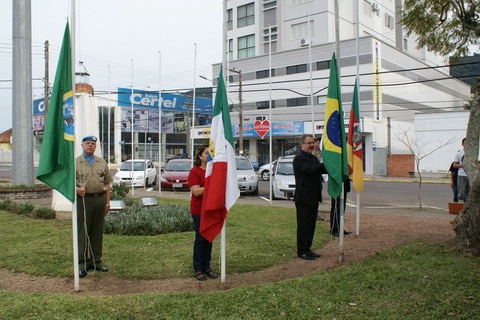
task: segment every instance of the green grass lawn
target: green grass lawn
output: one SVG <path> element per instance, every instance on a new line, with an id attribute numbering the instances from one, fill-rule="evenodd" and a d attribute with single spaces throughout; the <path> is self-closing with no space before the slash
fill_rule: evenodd
<path id="1" fill-rule="evenodd" d="M 72 294 L 57 294 L 13 292 L 0 291 L 0 319 L 278 319 L 480 319 L 480 260 L 448 249 L 443 245 L 428 243 L 412 243 L 333 270 L 317 272 L 295 279 L 276 283 L 205 293 L 151 294 L 136 294 L 108 296 L 83 296 Z M 295 214 L 292 209 L 273 207 L 261 207 L 236 204 L 228 215 L 227 224 L 227 273 L 254 271 L 295 258 Z M 37 275 L 71 277 L 71 222 L 62 220 L 33 220 L 0 211 L 0 267 Z M 193 232 L 152 237 L 105 236 L 104 260 L 111 270 L 108 275 L 128 279 L 151 279 L 175 277 L 192 277 L 191 260 Z M 315 249 L 328 239 L 316 236 Z M 213 255 L 218 256 L 218 240 L 215 241 Z M 316 235 L 326 234 L 325 230 L 319 230 Z"/>

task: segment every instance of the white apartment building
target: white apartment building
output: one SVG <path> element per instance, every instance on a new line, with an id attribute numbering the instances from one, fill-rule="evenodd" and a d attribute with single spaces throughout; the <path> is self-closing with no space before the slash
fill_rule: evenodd
<path id="1" fill-rule="evenodd" d="M 313 132 L 317 138 L 322 133 L 329 72 L 329 63 L 336 46 L 334 0 L 228 0 L 227 5 L 227 41 L 228 61 L 229 77 L 229 89 L 232 106 L 232 123 L 235 127 L 235 137 L 238 142 L 239 113 L 242 113 L 243 139 L 243 149 L 252 161 L 257 161 L 261 164 L 267 163 L 269 158 L 269 135 L 262 137 L 255 129 L 255 123 L 267 119 L 271 121 L 273 158 L 290 153 L 297 146 L 299 135 Z M 397 137 L 406 130 L 415 137 L 415 115 L 435 114 L 434 121 L 444 121 L 452 111 L 462 111 L 464 103 L 470 99 L 470 87 L 448 75 L 447 59 L 424 49 L 416 49 L 415 37 L 407 37 L 399 22 L 398 8 L 403 4 L 401 0 L 339 0 L 339 54 L 338 58 L 344 116 L 346 123 L 351 106 L 354 82 L 358 71 L 360 88 L 359 92 L 361 128 L 364 145 L 365 173 L 385 175 L 409 175 L 403 163 L 400 173 L 391 167 L 396 156 L 411 153 Z M 423 162 L 425 171 L 434 171 L 447 165 Z M 212 70 L 212 79 L 218 76 L 220 64 L 215 64 Z M 453 155 L 441 155 L 428 160 L 434 162 L 441 158 L 452 159 Z M 242 98 L 239 102 L 240 86 Z M 410 164 L 413 170 L 413 156 Z"/>

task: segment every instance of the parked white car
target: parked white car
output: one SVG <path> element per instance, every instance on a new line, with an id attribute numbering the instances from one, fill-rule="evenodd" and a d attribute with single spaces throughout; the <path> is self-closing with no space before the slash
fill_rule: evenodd
<path id="1" fill-rule="evenodd" d="M 270 178 L 270 163 L 267 163 L 259 168 L 258 171 L 259 176 L 263 179 L 261 180 L 268 181 Z M 274 167 L 276 163 L 276 160 L 272 162 L 272 167 Z"/>
<path id="2" fill-rule="evenodd" d="M 293 168 L 293 162 L 294 156 L 286 156 L 278 158 L 274 168 L 272 172 L 272 191 L 274 199 L 286 199 L 288 200 L 293 199 L 295 191 L 295 186 L 296 186 L 294 173 Z"/>
<path id="3" fill-rule="evenodd" d="M 236 167 L 238 183 L 238 186 L 241 193 L 248 193 L 252 195 L 258 195 L 258 177 L 253 168 L 252 164 L 248 158 L 241 156 L 236 156 Z"/>
<path id="4" fill-rule="evenodd" d="M 152 161 L 147 159 L 138 159 L 134 160 L 129 160 L 123 163 L 114 177 L 114 184 L 119 184 L 123 183 L 130 186 L 133 184 L 135 186 L 146 187 L 149 185 L 155 185 L 157 181 L 157 172 L 154 166 Z M 133 173 L 133 179 L 131 178 Z"/>

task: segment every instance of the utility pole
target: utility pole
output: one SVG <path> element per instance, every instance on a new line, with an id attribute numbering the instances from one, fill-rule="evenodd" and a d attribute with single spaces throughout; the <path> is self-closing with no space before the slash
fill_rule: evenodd
<path id="1" fill-rule="evenodd" d="M 229 69 L 229 71 L 236 73 L 239 75 L 239 152 L 242 156 L 244 154 L 243 141 L 243 113 L 242 92 L 242 71 L 240 70 L 238 71 L 234 69 Z"/>
<path id="2" fill-rule="evenodd" d="M 49 42 L 47 39 L 45 42 L 45 64 L 44 93 L 44 111 L 45 119 L 48 110 L 49 98 Z"/>
<path id="3" fill-rule="evenodd" d="M 34 186 L 33 151 L 33 132 L 32 109 L 32 89 L 31 26 L 31 0 L 19 0 L 13 2 L 12 10 L 13 14 L 12 35 L 12 97 L 15 107 L 12 113 L 13 135 L 12 149 L 13 173 L 13 185 L 19 185 Z"/>

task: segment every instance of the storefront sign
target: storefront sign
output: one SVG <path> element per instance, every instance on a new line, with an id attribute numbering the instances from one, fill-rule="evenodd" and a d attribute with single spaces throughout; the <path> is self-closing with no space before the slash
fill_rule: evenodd
<path id="1" fill-rule="evenodd" d="M 144 108 L 159 109 L 159 94 L 154 92 L 137 90 L 133 90 L 126 88 L 118 88 L 118 103 L 120 107 L 127 107 L 133 105 L 134 108 Z M 193 111 L 193 104 L 192 97 L 181 94 L 162 93 L 161 107 L 162 111 L 192 113 Z M 208 98 L 196 97 L 195 102 L 195 114 L 201 113 L 212 114 L 212 99 Z"/>
<path id="2" fill-rule="evenodd" d="M 270 130 L 270 122 L 269 120 L 265 120 L 261 121 L 260 120 L 256 120 L 254 124 L 254 131 L 259 135 L 262 140 L 265 136 Z"/>

